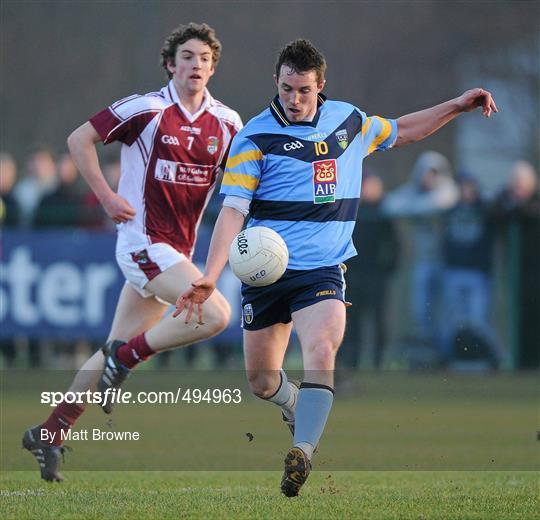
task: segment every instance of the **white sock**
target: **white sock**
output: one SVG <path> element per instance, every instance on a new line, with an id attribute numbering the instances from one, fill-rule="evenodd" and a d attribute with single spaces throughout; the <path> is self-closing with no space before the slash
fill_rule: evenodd
<path id="1" fill-rule="evenodd" d="M 290 421 L 294 419 L 294 412 L 295 410 L 298 392 L 298 388 L 293 384 L 288 381 L 286 374 L 283 370 L 280 370 L 280 377 L 281 379 L 279 388 L 273 396 L 267 399 L 267 400 L 276 404 L 281 408 L 286 418 Z"/>
<path id="2" fill-rule="evenodd" d="M 307 442 L 299 442 L 294 445 L 294 446 L 299 448 L 306 453 L 307 456 L 309 460 L 311 460 L 313 455 L 314 449 L 313 445 Z"/>

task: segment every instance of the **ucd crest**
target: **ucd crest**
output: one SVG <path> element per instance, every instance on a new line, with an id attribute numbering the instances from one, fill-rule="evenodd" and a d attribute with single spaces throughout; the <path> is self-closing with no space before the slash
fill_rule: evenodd
<path id="1" fill-rule="evenodd" d="M 344 150 L 347 148 L 348 144 L 348 134 L 346 129 L 343 129 L 336 132 L 335 135 L 339 146 Z"/>
<path id="2" fill-rule="evenodd" d="M 243 319 L 246 324 L 251 324 L 253 320 L 253 309 L 251 304 L 245 304 L 243 307 Z"/>

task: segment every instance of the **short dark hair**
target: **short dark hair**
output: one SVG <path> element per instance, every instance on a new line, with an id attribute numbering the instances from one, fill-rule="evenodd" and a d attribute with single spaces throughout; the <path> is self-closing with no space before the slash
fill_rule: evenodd
<path id="1" fill-rule="evenodd" d="M 189 40 L 196 39 L 201 41 L 209 46 L 212 52 L 212 56 L 213 66 L 216 67 L 220 59 L 222 46 L 220 41 L 216 37 L 214 29 L 205 23 L 201 24 L 191 22 L 187 25 L 181 25 L 174 29 L 165 41 L 161 53 L 161 65 L 165 70 L 169 79 L 173 76 L 166 66 L 170 63 L 174 61 L 178 46 L 183 44 Z"/>
<path id="2" fill-rule="evenodd" d="M 316 72 L 318 82 L 324 80 L 327 65 L 323 54 L 318 51 L 309 40 L 303 39 L 298 39 L 287 44 L 280 52 L 276 65 L 276 77 L 279 77 L 282 65 L 286 65 L 297 73 L 302 73 L 312 71 Z"/>

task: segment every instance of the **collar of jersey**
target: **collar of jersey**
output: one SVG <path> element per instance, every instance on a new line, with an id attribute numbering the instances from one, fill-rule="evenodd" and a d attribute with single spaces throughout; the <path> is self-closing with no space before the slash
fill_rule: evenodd
<path id="1" fill-rule="evenodd" d="M 177 104 L 180 109 L 184 115 L 190 122 L 194 122 L 197 118 L 213 104 L 213 99 L 209 92 L 207 88 L 205 88 L 203 101 L 199 110 L 195 114 L 191 114 L 183 105 L 180 100 L 177 93 L 172 80 L 169 81 L 168 88 L 169 96 L 174 103 Z"/>
<path id="2" fill-rule="evenodd" d="M 307 121 L 293 122 L 289 121 L 285 114 L 282 106 L 279 100 L 279 96 L 277 94 L 270 104 L 270 110 L 272 114 L 278 123 L 282 127 L 293 126 L 307 126 L 316 127 L 320 116 L 320 107 L 323 105 L 327 98 L 322 94 L 318 94 L 317 111 L 312 121 Z"/>

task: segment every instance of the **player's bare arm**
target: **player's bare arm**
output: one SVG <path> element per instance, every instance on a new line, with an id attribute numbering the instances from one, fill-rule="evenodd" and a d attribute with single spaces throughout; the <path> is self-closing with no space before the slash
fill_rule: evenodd
<path id="1" fill-rule="evenodd" d="M 398 134 L 395 146 L 403 146 L 421 140 L 430 135 L 455 118 L 462 113 L 472 111 L 481 107 L 483 117 L 489 117 L 494 113 L 499 112 L 490 92 L 484 89 L 476 88 L 467 91 L 460 96 L 456 98 L 430 108 L 403 116 L 397 119 L 398 129 Z"/>
<path id="2" fill-rule="evenodd" d="M 126 199 L 115 193 L 111 188 L 105 179 L 100 167 L 95 144 L 101 140 L 99 135 L 91 123 L 87 122 L 74 131 L 68 138 L 67 143 L 73 159 L 82 175 L 93 191 L 107 213 L 115 223 L 123 223 L 134 218 L 135 211 Z"/>
<path id="3" fill-rule="evenodd" d="M 189 322 L 196 307 L 198 316 L 198 322 L 202 324 L 202 304 L 210 297 L 216 286 L 217 281 L 227 262 L 229 249 L 231 243 L 235 236 L 241 231 L 244 221 L 244 215 L 234 208 L 224 206 L 221 210 L 214 229 L 209 250 L 204 276 L 192 283 L 192 287 L 187 291 L 178 297 L 176 304 L 176 309 L 172 317 L 178 316 L 183 310 L 187 308 L 187 313 L 185 319 L 186 323 Z"/>

